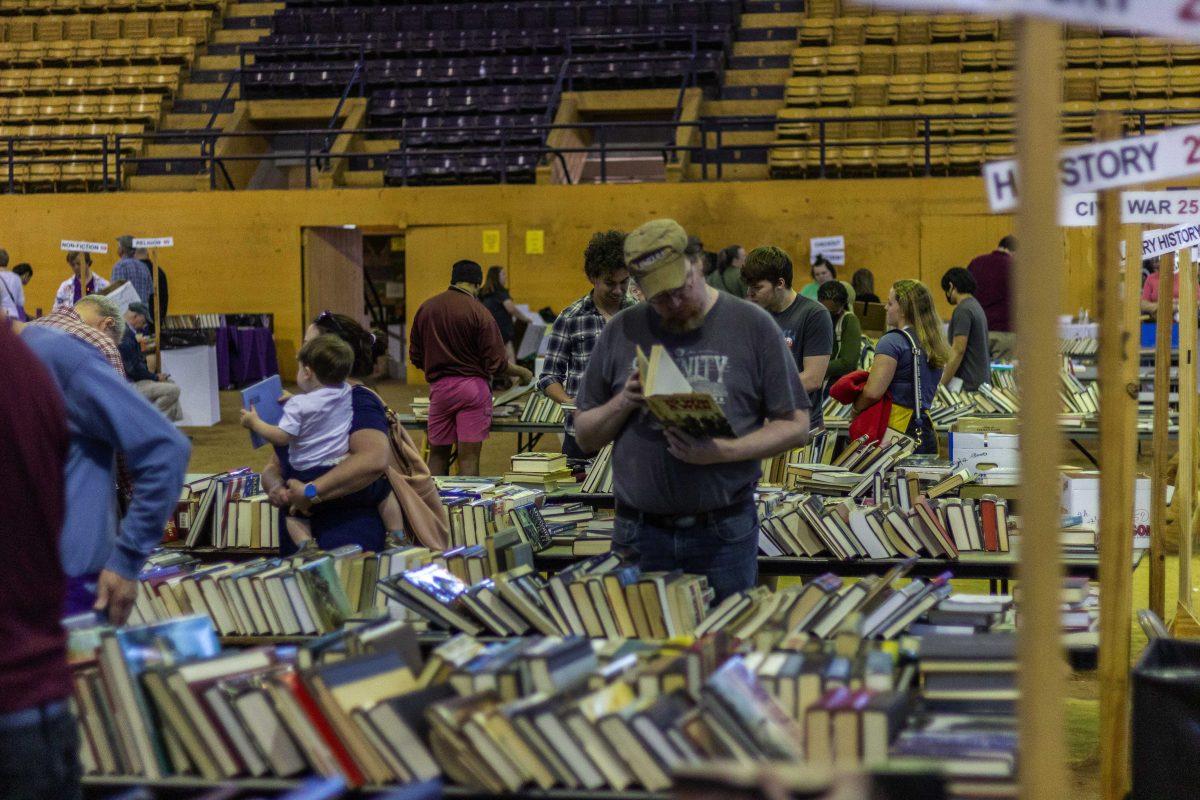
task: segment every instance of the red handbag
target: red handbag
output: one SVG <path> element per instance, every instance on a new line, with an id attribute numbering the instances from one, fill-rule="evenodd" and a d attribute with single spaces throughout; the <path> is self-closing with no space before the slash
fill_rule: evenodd
<path id="1" fill-rule="evenodd" d="M 869 443 L 880 442 L 887 430 L 893 402 L 889 391 L 884 396 L 853 418 L 848 428 L 851 441 L 865 435 Z M 865 370 L 857 370 L 846 375 L 835 382 L 829 389 L 829 395 L 844 405 L 851 405 L 860 397 L 869 377 L 869 372 Z"/>

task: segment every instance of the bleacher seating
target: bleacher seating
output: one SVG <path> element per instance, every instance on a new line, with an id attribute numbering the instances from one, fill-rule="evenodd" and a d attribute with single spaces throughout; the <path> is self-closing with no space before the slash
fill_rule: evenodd
<path id="1" fill-rule="evenodd" d="M 372 127 L 404 127 L 386 136 L 397 140 L 398 150 L 385 159 L 388 182 L 423 183 L 531 180 L 557 101 L 556 88 L 586 89 L 679 87 L 684 80 L 710 87 L 718 83 L 731 43 L 740 4 L 735 0 L 660 1 L 656 0 L 521 2 L 378 6 L 334 6 L 300 0 L 274 14 L 271 35 L 246 51 L 254 56 L 242 85 L 244 98 L 340 96 L 346 89 L 359 59 L 366 57 L 362 78 L 370 98 L 368 118 Z"/>
<path id="2" fill-rule="evenodd" d="M 776 146 L 770 153 L 771 172 L 780 177 L 891 174 L 974 174 L 983 162 L 1012 154 L 1016 54 L 1012 21 L 960 15 L 898 14 L 834 0 L 815 0 L 807 4 L 807 19 L 800 25 L 785 91 L 786 106 L 777 113 Z M 1139 131 L 1200 122 L 1200 46 L 1070 26 L 1064 46 L 1064 141 L 1090 140 L 1093 114 L 1104 109 L 1125 112 L 1127 128 Z"/>
<path id="3" fill-rule="evenodd" d="M 202 46 L 208 41 L 223 0 L 0 0 L 0 190 L 30 191 L 93 188 L 114 178 L 117 158 L 141 150 L 140 135 L 156 126 Z"/>

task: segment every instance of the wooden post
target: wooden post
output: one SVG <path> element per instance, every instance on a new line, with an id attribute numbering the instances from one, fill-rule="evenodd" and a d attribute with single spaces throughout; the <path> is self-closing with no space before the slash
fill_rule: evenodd
<path id="1" fill-rule="evenodd" d="M 1099 664 L 1100 698 L 1100 782 L 1103 800 L 1121 800 L 1129 791 L 1129 673 L 1131 644 L 1133 469 L 1137 460 L 1132 450 L 1137 432 L 1129 428 L 1136 423 L 1136 394 L 1130 395 L 1130 362 L 1137 362 L 1141 342 L 1130 335 L 1130 305 L 1138 302 L 1131 276 L 1140 274 L 1140 237 L 1131 250 L 1126 242 L 1130 264 L 1122 271 L 1121 254 L 1120 192 L 1111 189 L 1100 194 L 1097 266 L 1100 338 L 1100 488 L 1099 531 L 1100 635 Z M 1105 114 L 1097 122 L 1097 138 L 1112 139 L 1121 130 L 1116 114 Z"/>
<path id="2" fill-rule="evenodd" d="M 1021 625 L 1018 631 L 1019 686 L 1020 796 L 1023 800 L 1042 800 L 1067 796 L 1066 754 L 1064 728 L 1065 669 L 1063 662 L 1060 613 L 1062 566 L 1059 539 L 1059 466 L 1063 450 L 1057 418 L 1063 406 L 1059 393 L 1058 321 L 1064 277 L 1061 236 L 1057 226 L 1058 198 L 1059 103 L 1061 94 L 1060 25 L 1046 20 L 1022 19 L 1018 20 L 1017 119 L 1017 157 L 1022 193 L 1015 226 L 1021 248 L 1015 257 L 1014 278 L 1021 415 L 1019 420 L 1022 527 L 1018 573 L 1022 592 Z"/>
<path id="3" fill-rule="evenodd" d="M 1184 249 L 1177 254 L 1179 294 L 1179 343 L 1178 366 L 1179 407 L 1178 459 L 1179 463 L 1176 487 L 1177 516 L 1180 524 L 1179 545 L 1179 584 L 1178 603 L 1186 618 L 1194 619 L 1191 570 L 1192 562 L 1193 511 L 1195 507 L 1195 483 L 1194 438 L 1196 430 L 1196 368 L 1195 357 L 1197 333 L 1196 312 L 1196 273 L 1189 249 Z M 1160 293 L 1160 302 L 1170 302 L 1170 295 L 1164 299 Z"/>
<path id="4" fill-rule="evenodd" d="M 159 294 L 159 270 L 156 252 L 150 249 L 150 256 L 152 268 L 152 293 L 155 297 L 151 312 L 155 338 L 154 342 L 155 360 L 155 367 L 154 372 L 160 374 L 165 372 L 161 359 L 161 331 L 162 327 L 161 298 Z"/>
<path id="5" fill-rule="evenodd" d="M 1150 537 L 1149 590 L 1148 606 L 1162 621 L 1167 619 L 1165 607 L 1165 558 L 1163 538 L 1166 524 L 1166 478 L 1169 462 L 1169 438 L 1170 412 L 1169 399 L 1170 373 L 1172 364 L 1171 331 L 1174 316 L 1172 302 L 1176 259 L 1174 253 L 1163 256 L 1160 262 L 1159 302 L 1157 311 L 1154 391 L 1152 495 Z M 1131 259 L 1129 269 L 1138 261 Z"/>

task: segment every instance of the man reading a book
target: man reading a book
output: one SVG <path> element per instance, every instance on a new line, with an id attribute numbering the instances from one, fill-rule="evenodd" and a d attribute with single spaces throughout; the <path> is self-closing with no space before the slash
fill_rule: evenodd
<path id="1" fill-rule="evenodd" d="M 622 311 L 605 326 L 588 363 L 577 400 L 576 435 L 581 449 L 594 452 L 612 441 L 615 507 L 614 545 L 635 553 L 642 571 L 676 570 L 705 575 L 718 600 L 754 585 L 757 577 L 757 518 L 753 497 L 762 459 L 799 446 L 807 440 L 809 402 L 781 332 L 769 315 L 750 303 L 708 287 L 703 278 L 701 246 L 673 219 L 648 222 L 625 238 L 625 261 L 648 302 Z M 715 430 L 721 426 L 734 435 L 699 436 L 686 430 Z"/>
<path id="2" fill-rule="evenodd" d="M 624 232 L 612 230 L 594 234 L 584 252 L 584 271 L 593 288 L 586 295 L 562 311 L 550 331 L 544 364 L 537 387 L 550 398 L 561 404 L 574 404 L 584 370 L 597 340 L 607 321 L 620 311 L 636 303 L 628 294 L 629 273 L 624 261 Z M 565 431 L 562 452 L 570 459 L 584 459 L 588 455 L 575 443 L 573 413 L 565 414 Z"/>

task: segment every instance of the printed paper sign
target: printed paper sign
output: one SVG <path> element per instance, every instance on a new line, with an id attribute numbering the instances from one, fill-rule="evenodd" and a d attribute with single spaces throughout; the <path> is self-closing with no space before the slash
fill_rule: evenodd
<path id="1" fill-rule="evenodd" d="M 1163 254 L 1177 251 L 1200 244 L 1200 224 L 1194 223 L 1187 223 L 1173 228 L 1143 232 L 1143 240 L 1142 259 L 1147 260 Z"/>
<path id="2" fill-rule="evenodd" d="M 1059 161 L 1059 184 L 1070 192 L 1097 191 L 1200 173 L 1200 126 L 1188 126 L 1150 135 L 1077 146 L 1063 149 Z M 1014 159 L 984 164 L 983 173 L 989 205 L 994 213 L 1013 210 L 1018 204 L 1018 183 L 1017 164 Z"/>
<path id="3" fill-rule="evenodd" d="M 845 247 L 844 236 L 831 236 L 810 238 L 810 265 L 816 262 L 817 256 L 822 256 L 828 261 L 836 266 L 843 266 L 845 262 Z"/>
<path id="4" fill-rule="evenodd" d="M 60 250 L 104 254 L 108 254 L 108 246 L 106 243 L 66 240 L 60 240 Z"/>
<path id="5" fill-rule="evenodd" d="M 134 248 L 141 249 L 152 249 L 173 247 L 173 237 L 159 237 L 157 238 L 135 238 L 132 242 Z"/>
<path id="6" fill-rule="evenodd" d="M 1174 225 L 1200 219 L 1200 191 L 1131 191 L 1121 193 L 1121 222 L 1132 224 Z M 1065 227 L 1090 227 L 1098 225 L 1097 192 L 1062 194 L 1060 201 L 1059 224 Z"/>
<path id="7" fill-rule="evenodd" d="M 1017 14 L 1050 18 L 1093 27 L 1103 27 L 1137 31 L 1185 40 L 1200 41 L 1200 0 L 872 0 L 871 5 L 905 9 L 958 10 L 999 17 Z"/>
<path id="8" fill-rule="evenodd" d="M 540 255 L 544 254 L 544 230 L 527 230 L 525 238 L 525 250 L 526 254 L 533 254 Z"/>

